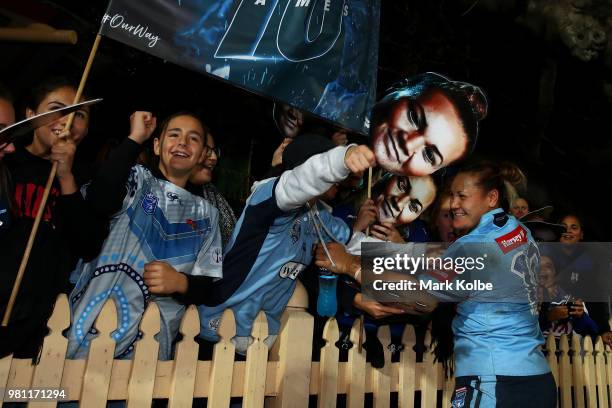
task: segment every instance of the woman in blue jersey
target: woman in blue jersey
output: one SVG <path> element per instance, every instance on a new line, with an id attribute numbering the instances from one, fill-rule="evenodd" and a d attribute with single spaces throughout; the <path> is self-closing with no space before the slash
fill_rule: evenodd
<path id="1" fill-rule="evenodd" d="M 544 340 L 538 325 L 536 296 L 539 261 L 538 249 L 528 230 L 515 218 L 507 214 L 509 203 L 514 191 L 513 186 L 522 181 L 522 173 L 514 166 L 482 162 L 463 166 L 451 184 L 451 208 L 454 228 L 467 232 L 450 246 L 443 256 L 455 259 L 484 258 L 484 269 L 461 273 L 456 269 L 445 274 L 430 272 L 421 277 L 421 281 L 454 282 L 449 289 L 428 291 L 434 298 L 427 299 L 422 292 L 413 291 L 406 295 L 419 296 L 419 301 L 427 307 L 413 306 L 416 311 L 431 311 L 437 301 L 457 302 L 457 314 L 453 320 L 455 372 L 455 391 L 453 395 L 453 407 L 554 407 L 556 403 L 556 387 L 547 362 L 540 349 Z M 337 246 L 329 245 L 337 267 L 333 268 L 321 252 L 317 251 L 317 264 L 339 272 L 360 275 L 359 259 L 347 254 Z M 490 290 L 468 290 L 458 287 L 457 281 L 473 282 L 479 280 L 493 285 Z"/>

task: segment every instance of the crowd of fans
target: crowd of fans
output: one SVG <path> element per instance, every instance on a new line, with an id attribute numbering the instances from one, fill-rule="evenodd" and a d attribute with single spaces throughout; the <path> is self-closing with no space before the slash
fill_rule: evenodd
<path id="1" fill-rule="evenodd" d="M 353 249 L 366 240 L 393 242 L 452 242 L 467 232 L 453 227 L 454 210 L 448 193 L 453 171 L 447 171 L 444 178 L 430 176 L 438 153 L 423 150 L 424 163 L 411 163 L 417 175 L 393 175 L 375 168 L 371 198 L 367 196 L 365 169 L 375 165 L 374 153 L 364 145 L 348 144 L 354 137 L 344 131 L 305 125 L 308 115 L 280 104 L 275 110 L 280 146 L 271 154 L 269 177 L 256 183 L 239 218 L 211 181 L 221 153 L 211 132 L 196 114 L 180 111 L 159 123 L 151 112 L 135 112 L 130 119 L 131 135 L 113 147 L 92 175 L 72 163 L 79 144 L 87 135 L 92 113 L 86 107 L 76 113 L 73 127 L 65 131 L 66 118 L 36 129 L 30 138 L 0 148 L 0 313 L 4 314 L 17 271 L 40 201 L 52 163 L 58 163 L 58 171 L 9 324 L 0 334 L 0 357 L 36 358 L 47 330 L 46 323 L 58 293 L 69 293 L 72 321 L 68 334 L 70 358 L 84 358 L 96 333 L 94 323 L 107 297 L 117 301 L 119 329 L 114 333 L 117 358 L 129 358 L 140 336 L 139 324 L 147 304 L 154 299 L 161 311 L 160 358 L 171 359 L 181 317 L 187 304 L 198 304 L 201 318 L 201 358 L 209 358 L 221 315 L 226 308 L 233 309 L 237 321 L 236 349 L 239 354 L 247 353 L 253 320 L 260 310 L 266 311 L 270 336 L 266 341 L 271 346 L 280 328 L 280 317 L 299 279 L 309 291 L 309 310 L 316 318 L 314 342 L 320 347 L 322 329 L 328 317 L 317 315 L 320 270 L 313 264 L 313 246 L 333 240 Z M 549 208 L 533 211 L 525 197 L 514 197 L 509 210 L 541 241 L 557 241 L 561 244 L 542 248 L 538 293 L 541 331 L 559 336 L 563 334 L 599 335 L 612 346 L 607 302 L 591 302 L 584 287 L 597 267 L 597 260 L 583 244 L 584 232 L 581 217 L 568 213 L 553 221 Z M 432 314 L 411 316 L 402 304 L 377 302 L 362 295 L 359 281 L 343 275 L 337 285 L 337 317 L 341 330 L 340 349 L 345 351 L 353 346 L 348 339 L 354 320 L 364 315 L 367 358 L 376 368 L 385 365 L 383 347 L 390 347 L 395 359 L 403 348 L 402 335 L 406 324 L 414 325 L 421 343 L 426 330 L 431 330 L 437 355 L 442 361 L 452 354 L 450 323 L 455 312 L 453 304 L 440 305 Z M 71 104 L 77 91 L 73 82 L 55 77 L 32 89 L 25 116 L 31 116 Z M 12 95 L 0 86 L 0 129 L 16 121 Z M 393 343 L 384 346 L 375 334 L 380 325 L 390 325 Z M 446 157 L 464 154 L 445 150 Z"/>

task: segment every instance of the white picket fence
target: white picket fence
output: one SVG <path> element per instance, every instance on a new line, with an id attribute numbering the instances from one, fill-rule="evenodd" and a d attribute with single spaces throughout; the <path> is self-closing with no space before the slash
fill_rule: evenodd
<path id="1" fill-rule="evenodd" d="M 346 407 L 363 408 L 366 393 L 373 393 L 373 407 L 390 407 L 392 392 L 398 392 L 398 406 L 404 408 L 415 406 L 415 392 L 420 391 L 421 407 L 435 407 L 438 398 L 442 398 L 442 406 L 449 406 L 454 384 L 454 379 L 444 380 L 441 364 L 433 362 L 432 352 L 425 352 L 422 362 L 416 362 L 416 354 L 411 346 L 416 343 L 413 326 L 407 325 L 403 337 L 404 348 L 397 363 L 391 363 L 390 352 L 385 346 L 385 366 L 379 370 L 366 363 L 366 351 L 359 352 L 356 346 L 349 350 L 347 362 L 339 362 L 339 351 L 335 344 L 339 338 L 339 329 L 335 319 L 328 320 L 323 333 L 326 344 L 321 351 L 320 362 L 312 362 L 313 317 L 305 311 L 303 288 L 298 287 L 298 297 L 294 297 L 283 315 L 281 331 L 273 349 L 269 351 L 263 341 L 267 336 L 267 324 L 263 312 L 258 317 L 251 332 L 255 342 L 248 349 L 246 361 L 234 361 L 234 346 L 230 340 L 236 331 L 232 311 L 225 311 L 219 330 L 221 341 L 215 346 L 212 361 L 197 361 L 198 345 L 193 339 L 199 332 L 198 310 L 192 306 L 188 308 L 181 325 L 182 341 L 177 345 L 174 361 L 158 361 L 158 344 L 153 337 L 159 330 L 160 320 L 157 306 L 151 302 L 140 325 L 144 337 L 137 343 L 134 360 L 117 360 L 113 359 L 115 344 L 110 335 L 118 327 L 114 301 L 107 301 L 96 323 L 99 336 L 91 342 L 89 357 L 85 360 L 70 360 L 65 358 L 67 343 L 61 332 L 69 326 L 69 305 L 64 294 L 59 297 L 48 325 L 51 331 L 45 340 L 40 361 L 34 366 L 30 360 L 14 359 L 10 356 L 0 360 L 0 403 L 7 397 L 10 389 L 65 389 L 69 400 L 79 401 L 81 407 L 104 407 L 109 400 L 126 400 L 128 407 L 150 407 L 153 399 L 168 399 L 168 407 L 191 407 L 194 398 L 207 398 L 208 407 L 229 407 L 231 397 L 242 397 L 243 407 L 308 407 L 308 395 L 317 395 L 318 407 L 335 407 L 338 394 L 346 394 Z M 594 348 L 590 338 L 572 338 L 571 347 L 564 335 L 557 351 L 553 337 L 547 339 L 548 359 L 559 388 L 559 407 L 610 407 L 609 389 L 612 383 L 612 352 L 598 339 Z M 378 334 L 383 345 L 390 344 L 389 327 L 382 327 Z M 29 401 L 29 407 L 56 406 L 56 401 Z M 358 321 L 351 330 L 350 338 L 355 346 L 359 342 Z"/>

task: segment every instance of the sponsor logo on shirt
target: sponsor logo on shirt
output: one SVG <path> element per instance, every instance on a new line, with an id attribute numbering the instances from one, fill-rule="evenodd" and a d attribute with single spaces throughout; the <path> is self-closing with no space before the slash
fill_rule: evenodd
<path id="1" fill-rule="evenodd" d="M 306 268 L 305 264 L 298 263 L 291 261 L 286 263 L 280 268 L 279 273 L 280 278 L 288 278 L 292 280 L 295 280 L 301 271 L 302 271 Z"/>
<path id="2" fill-rule="evenodd" d="M 519 247 L 527 242 L 527 234 L 524 228 L 520 224 L 517 228 L 507 234 L 506 234 L 495 239 L 498 245 L 503 252 L 505 254 Z"/>
<path id="3" fill-rule="evenodd" d="M 141 205 L 143 209 L 146 214 L 152 215 L 154 214 L 157 207 L 157 204 L 159 200 L 152 192 L 147 192 L 143 198 Z"/>

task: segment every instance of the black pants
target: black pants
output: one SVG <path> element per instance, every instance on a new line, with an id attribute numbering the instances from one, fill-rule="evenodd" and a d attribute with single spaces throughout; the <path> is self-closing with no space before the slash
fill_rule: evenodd
<path id="1" fill-rule="evenodd" d="M 536 408 L 556 408 L 557 394 L 557 388 L 551 373 L 541 375 L 529 376 L 469 376 L 457 377 L 455 381 L 455 388 L 452 399 L 452 408 L 472 407 L 479 408 L 503 408 L 507 407 Z"/>

